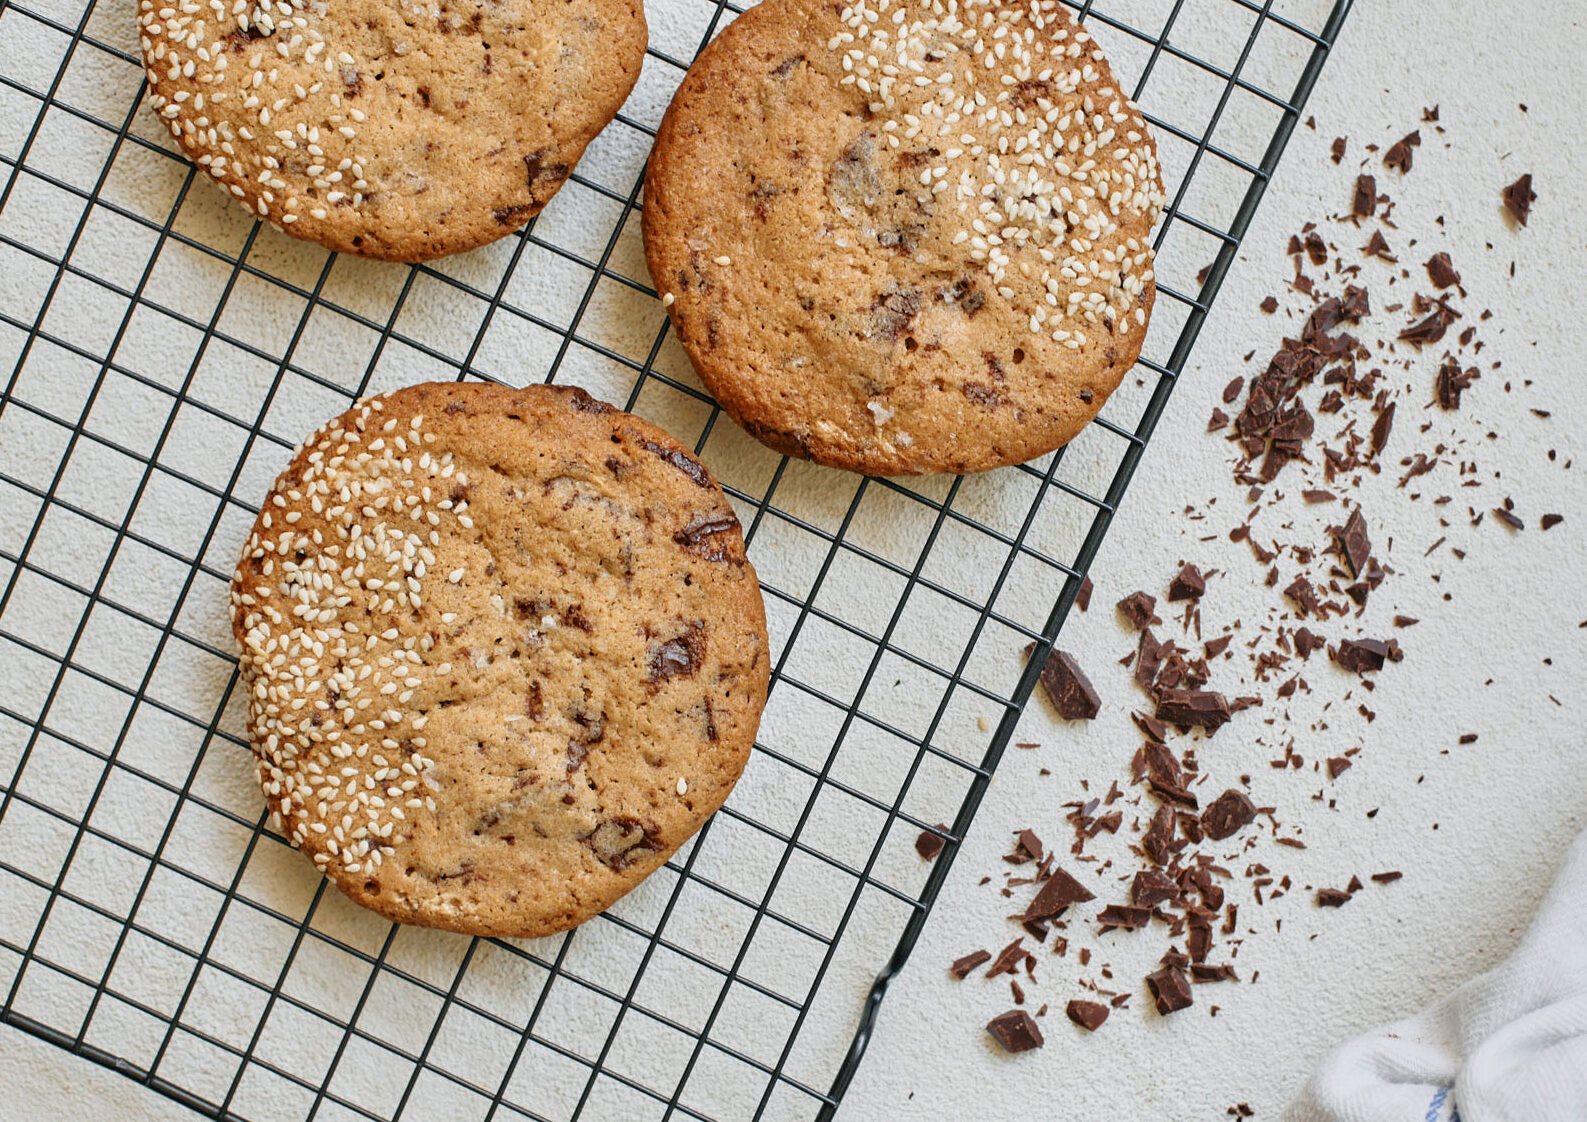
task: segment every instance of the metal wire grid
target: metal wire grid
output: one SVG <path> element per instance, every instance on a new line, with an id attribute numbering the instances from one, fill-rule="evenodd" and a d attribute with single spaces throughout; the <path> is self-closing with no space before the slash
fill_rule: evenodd
<path id="1" fill-rule="evenodd" d="M 888 981 L 905 962 L 1037 676 L 1017 653 L 1055 637 L 1350 5 L 1344 0 L 1295 16 L 1254 0 L 1131 0 L 1078 4 L 1157 129 L 1172 201 L 1159 236 L 1159 304 L 1142 366 L 1080 441 L 1032 465 L 967 480 L 859 480 L 773 457 L 718 417 L 668 333 L 636 248 L 641 166 L 661 111 L 692 56 L 739 7 L 721 0 L 683 0 L 651 6 L 652 45 L 637 93 L 549 209 L 520 235 L 467 257 L 406 269 L 332 258 L 259 226 L 206 190 L 141 107 L 142 81 L 128 6 L 59 0 L 0 1 L 0 341 L 14 365 L 0 402 L 0 818 L 0 1019 L 105 1065 L 215 1118 L 830 1117 L 854 1073 Z M 762 741 L 734 799 L 668 866 L 602 918 L 569 936 L 531 942 L 466 939 L 383 924 L 332 893 L 264 822 L 247 766 L 223 596 L 235 549 L 294 439 L 363 391 L 442 376 L 573 381 L 689 435 L 737 504 L 766 591 L 776 662 Z M 944 855 L 922 868 L 910 843 L 923 828 L 946 835 Z"/>

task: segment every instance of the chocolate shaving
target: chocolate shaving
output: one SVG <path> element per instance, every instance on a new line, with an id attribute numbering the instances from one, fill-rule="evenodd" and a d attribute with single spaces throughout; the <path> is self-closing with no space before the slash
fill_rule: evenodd
<path id="1" fill-rule="evenodd" d="M 991 960 L 992 955 L 984 949 L 978 949 L 954 961 L 949 968 L 950 973 L 955 979 L 963 980 L 979 966 Z"/>

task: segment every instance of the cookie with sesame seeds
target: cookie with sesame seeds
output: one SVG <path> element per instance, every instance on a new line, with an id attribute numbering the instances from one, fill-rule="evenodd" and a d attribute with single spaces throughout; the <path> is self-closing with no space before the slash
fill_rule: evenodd
<path id="1" fill-rule="evenodd" d="M 668 108 L 648 166 L 642 215 L 646 260 L 682 344 L 707 387 L 749 433 L 779 451 L 842 468 L 883 475 L 978 470 L 1030 460 L 1067 442 L 1098 412 L 1140 352 L 1155 294 L 1150 238 L 1163 202 L 1155 146 L 1143 116 L 1120 87 L 1096 43 L 1058 0 L 761 0 L 702 52 Z"/>
<path id="2" fill-rule="evenodd" d="M 659 428 L 568 387 L 434 383 L 363 400 L 301 444 L 261 509 L 231 582 L 231 616 L 247 690 L 249 735 L 267 802 L 290 841 L 351 898 L 391 919 L 477 935 L 535 937 L 570 928 L 607 907 L 660 866 L 722 804 L 746 764 L 766 695 L 769 661 L 763 602 L 733 509 L 701 463 Z"/>
<path id="3" fill-rule="evenodd" d="M 612 120 L 637 80 L 648 41 L 641 0 L 396 0 L 139 0 L 139 23 L 151 105 L 192 160 L 226 192 L 284 231 L 340 251 L 388 260 L 416 261 L 478 247 L 516 230 L 541 210 L 558 190 L 593 137 Z"/>

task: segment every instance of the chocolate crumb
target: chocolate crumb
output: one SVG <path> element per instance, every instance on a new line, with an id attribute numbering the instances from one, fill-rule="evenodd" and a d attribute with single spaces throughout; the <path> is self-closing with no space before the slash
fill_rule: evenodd
<path id="1" fill-rule="evenodd" d="M 1316 904 L 1320 907 L 1339 907 L 1351 900 L 1351 893 L 1342 890 L 1326 888 L 1318 890 L 1316 897 Z"/>
<path id="2" fill-rule="evenodd" d="M 914 844 L 917 853 L 923 860 L 930 861 L 939 855 L 945 845 L 944 838 L 929 830 L 922 830 L 918 836 Z M 948 826 L 939 824 L 937 829 L 947 832 Z"/>
<path id="3" fill-rule="evenodd" d="M 1387 871 L 1371 874 L 1369 879 L 1380 884 L 1388 884 L 1403 878 L 1403 873 L 1399 871 Z"/>

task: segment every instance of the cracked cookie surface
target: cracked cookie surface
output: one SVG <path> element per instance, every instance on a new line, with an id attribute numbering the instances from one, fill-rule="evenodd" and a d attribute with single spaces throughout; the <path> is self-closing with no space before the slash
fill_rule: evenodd
<path id="1" fill-rule="evenodd" d="M 415 261 L 476 247 L 516 230 L 541 210 L 564 182 L 591 139 L 613 118 L 637 80 L 648 38 L 640 0 L 393 0 L 139 0 L 139 24 L 151 106 L 194 161 L 223 189 L 278 228 L 334 249 L 388 260 Z"/>
<path id="2" fill-rule="evenodd" d="M 733 510 L 700 463 L 659 428 L 570 388 L 434 383 L 364 400 L 306 440 L 269 494 L 233 577 L 232 619 L 249 696 L 249 730 L 263 791 L 291 841 L 351 898 L 392 919 L 474 934 L 533 937 L 569 928 L 605 908 L 663 863 L 726 798 L 747 760 L 765 699 L 769 665 L 763 603 Z"/>
<path id="3" fill-rule="evenodd" d="M 862 0 L 825 4 L 810 0 L 761 0 L 707 47 L 684 80 L 664 119 L 647 172 L 643 218 L 647 261 L 681 342 L 708 388 L 745 430 L 779 451 L 874 475 L 980 470 L 1035 458 L 1069 441 L 1096 414 L 1139 354 L 1155 293 L 1150 236 L 1163 202 L 1154 144 L 1139 111 L 1119 87 L 1097 45 L 1057 0 Z"/>

